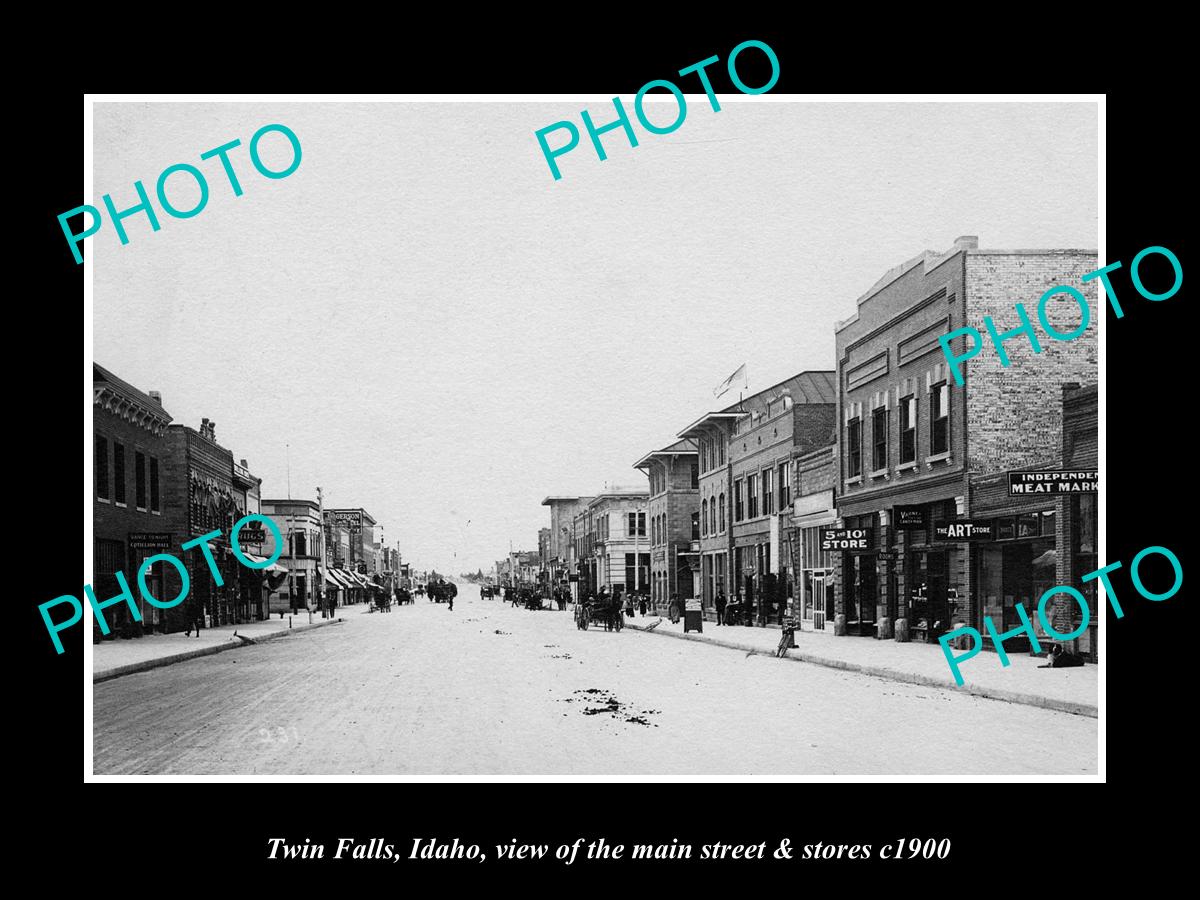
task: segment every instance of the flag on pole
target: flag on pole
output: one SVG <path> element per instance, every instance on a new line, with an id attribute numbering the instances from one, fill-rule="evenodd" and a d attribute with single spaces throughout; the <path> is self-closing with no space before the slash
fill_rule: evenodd
<path id="1" fill-rule="evenodd" d="M 728 391 L 735 382 L 740 379 L 744 390 L 748 385 L 746 365 L 744 362 L 727 378 L 718 386 L 714 390 L 714 396 L 718 398 Z"/>

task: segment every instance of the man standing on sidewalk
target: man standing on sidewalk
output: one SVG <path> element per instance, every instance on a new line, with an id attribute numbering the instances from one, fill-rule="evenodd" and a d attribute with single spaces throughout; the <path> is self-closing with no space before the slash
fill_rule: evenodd
<path id="1" fill-rule="evenodd" d="M 725 615 L 727 603 L 723 590 L 718 590 L 715 600 L 716 614 L 716 624 L 719 626 L 725 624 Z"/>

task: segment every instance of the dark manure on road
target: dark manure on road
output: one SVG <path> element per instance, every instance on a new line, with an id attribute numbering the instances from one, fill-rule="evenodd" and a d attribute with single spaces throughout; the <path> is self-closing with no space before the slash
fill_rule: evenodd
<path id="1" fill-rule="evenodd" d="M 498 635 L 510 635 L 511 633 L 497 629 L 493 632 Z"/>
<path id="2" fill-rule="evenodd" d="M 596 688 L 576 690 L 575 696 L 564 698 L 563 702 L 572 703 L 583 703 L 582 714 L 590 716 L 607 714 L 620 721 L 651 727 L 659 727 L 655 724 L 644 716 L 658 714 L 658 710 L 642 710 L 642 715 L 629 715 L 628 705 L 618 700 L 610 691 Z"/>

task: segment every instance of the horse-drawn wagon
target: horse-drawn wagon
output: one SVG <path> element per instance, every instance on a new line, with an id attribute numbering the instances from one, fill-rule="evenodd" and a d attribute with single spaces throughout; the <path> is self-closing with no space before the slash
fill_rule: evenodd
<path id="1" fill-rule="evenodd" d="M 620 631 L 624 623 L 624 614 L 620 598 L 611 596 L 590 598 L 577 604 L 575 612 L 575 619 L 578 630 L 586 630 L 591 626 L 602 627 L 607 631 Z"/>

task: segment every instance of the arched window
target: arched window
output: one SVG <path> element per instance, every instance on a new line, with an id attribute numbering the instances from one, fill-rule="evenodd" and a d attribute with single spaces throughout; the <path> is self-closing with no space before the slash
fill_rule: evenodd
<path id="1" fill-rule="evenodd" d="M 710 534 L 717 534 L 717 503 L 710 503 L 709 516 L 710 514 Z"/>
<path id="2" fill-rule="evenodd" d="M 707 498 L 706 500 L 702 501 L 701 521 L 702 527 L 702 533 L 707 534 L 708 511 L 709 505 Z"/>
<path id="3" fill-rule="evenodd" d="M 724 532 L 726 529 L 725 496 L 722 492 L 719 497 L 719 518 L 720 532 Z"/>

